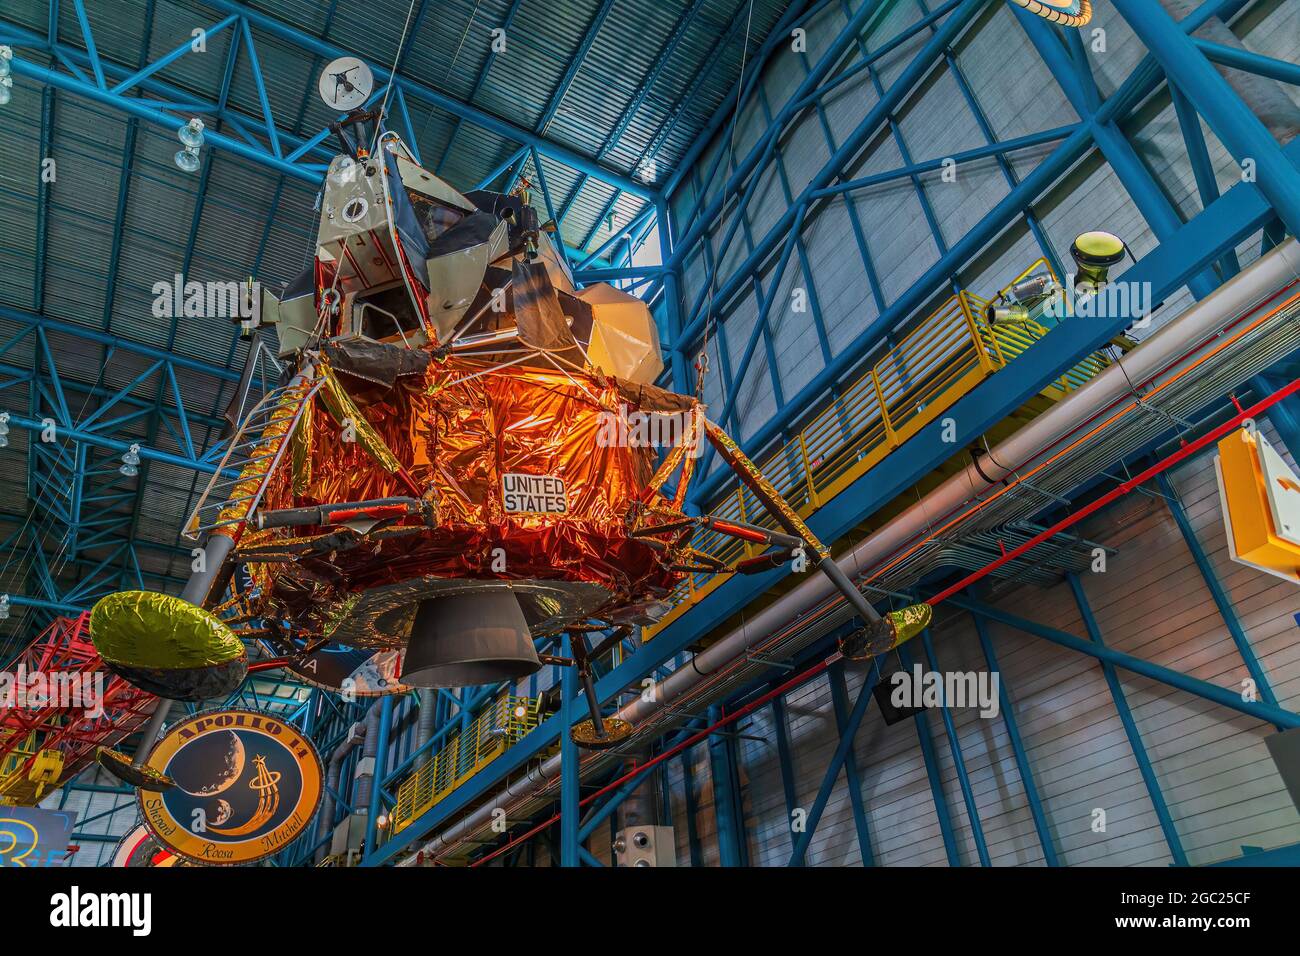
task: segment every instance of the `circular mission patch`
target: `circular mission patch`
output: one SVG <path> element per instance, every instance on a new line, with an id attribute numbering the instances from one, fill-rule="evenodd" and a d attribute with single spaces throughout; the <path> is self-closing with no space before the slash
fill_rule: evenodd
<path id="1" fill-rule="evenodd" d="M 214 865 L 248 864 L 281 851 L 305 829 L 315 812 L 323 790 L 322 764 L 314 745 L 292 725 L 268 715 L 249 710 L 233 709 L 198 713 L 172 726 L 151 752 L 146 765 L 173 778 L 177 785 L 166 792 L 139 791 L 138 798 L 144 822 L 162 844 L 189 860 Z"/>

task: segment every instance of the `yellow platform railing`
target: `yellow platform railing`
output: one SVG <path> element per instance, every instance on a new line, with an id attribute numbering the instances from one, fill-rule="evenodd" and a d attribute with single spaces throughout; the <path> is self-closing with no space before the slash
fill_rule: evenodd
<path id="1" fill-rule="evenodd" d="M 990 301 L 964 290 L 952 295 L 889 350 L 861 377 L 809 422 L 799 434 L 758 463 L 763 473 L 804 518 L 857 480 L 987 378 L 1006 367 L 1049 330 L 1035 321 L 992 326 L 983 315 Z M 726 580 L 726 575 L 690 574 L 668 599 L 672 610 L 642 634 L 646 641 Z M 739 519 L 776 530 L 776 524 L 748 490 L 741 485 L 715 504 L 710 513 L 726 519 Z M 1048 399 L 1059 400 L 1112 364 L 1105 351 L 1091 353 L 1040 393 Z M 754 545 L 711 532 L 696 534 L 694 545 L 726 563 L 758 553 Z M 1041 257 L 994 297 L 1038 270 L 1051 272 L 1050 265 Z"/>
<path id="2" fill-rule="evenodd" d="M 390 815 L 391 833 L 397 833 L 486 766 L 539 724 L 539 699 L 506 695 L 496 699 L 478 714 L 468 728 L 450 735 L 445 744 L 398 785 L 396 805 Z"/>

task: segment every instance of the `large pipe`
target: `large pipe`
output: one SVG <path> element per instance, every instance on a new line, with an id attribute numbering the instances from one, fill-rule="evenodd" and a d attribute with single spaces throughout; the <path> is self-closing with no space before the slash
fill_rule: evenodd
<path id="1" fill-rule="evenodd" d="M 345 740 L 335 749 L 328 763 L 326 787 L 319 813 L 316 837 L 318 843 L 324 840 L 333 830 L 335 825 L 334 818 L 336 806 L 335 795 L 340 790 L 342 764 L 350 753 L 366 735 L 366 725 L 358 722 L 352 725 Z M 327 854 L 327 846 L 322 843 L 317 849 L 314 856 L 315 862 L 319 864 Z"/>
<path id="2" fill-rule="evenodd" d="M 353 814 L 368 814 L 374 782 L 375 765 L 379 753 L 380 739 L 380 725 L 382 710 L 382 700 L 375 700 L 366 714 L 364 744 L 361 758 L 358 762 L 354 775 L 355 785 L 353 807 Z"/>
<path id="3" fill-rule="evenodd" d="M 437 694 L 437 689 L 423 688 L 418 691 L 419 710 L 418 714 L 416 744 L 415 749 L 418 751 L 424 748 L 435 732 L 435 725 Z"/>
<path id="4" fill-rule="evenodd" d="M 1221 329 L 1300 277 L 1300 244 L 1292 237 L 1158 330 L 1123 358 L 1123 367 L 1114 364 L 993 448 L 990 453 L 957 474 L 837 559 L 838 567 L 850 574 L 877 566 L 931 526 L 937 516 L 946 515 L 993 487 L 1022 463 L 1030 461 L 1103 410 L 1132 393 L 1133 384 L 1172 378 L 1189 349 L 1215 336 Z M 800 584 L 694 657 L 693 666 L 680 668 L 657 684 L 651 702 L 638 697 L 618 711 L 617 717 L 636 725 L 688 693 L 707 677 L 748 652 L 754 635 L 776 633 L 792 620 L 834 596 L 837 589 L 826 575 L 810 575 Z M 555 756 L 534 767 L 472 813 L 427 841 L 422 848 L 425 860 L 437 856 L 490 823 L 493 807 L 506 807 L 537 794 L 560 774 L 560 758 Z"/>

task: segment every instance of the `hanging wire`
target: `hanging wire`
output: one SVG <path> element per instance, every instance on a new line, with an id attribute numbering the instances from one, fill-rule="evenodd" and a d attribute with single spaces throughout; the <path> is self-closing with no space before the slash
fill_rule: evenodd
<path id="1" fill-rule="evenodd" d="M 389 80 L 382 99 L 369 152 L 372 156 L 377 147 L 389 99 L 398 78 L 396 72 L 400 62 L 408 33 L 418 0 L 411 0 L 404 25 L 389 73 Z"/>
<path id="2" fill-rule="evenodd" d="M 695 394 L 697 401 L 702 399 L 703 383 L 709 369 L 708 348 L 713 324 L 717 321 L 714 312 L 714 303 L 717 279 L 717 262 L 710 272 L 701 345 L 700 358 L 696 365 L 697 371 Z M 749 0 L 744 40 L 742 46 L 736 99 L 727 146 L 727 159 L 723 169 L 730 170 L 734 162 L 736 136 L 744 89 L 745 73 L 752 26 L 753 0 Z M 703 238 L 707 250 L 709 239 L 707 233 Z M 722 359 L 719 343 L 719 366 Z M 738 204 L 737 215 L 741 214 Z"/>
<path id="3" fill-rule="evenodd" d="M 474 24 L 481 0 L 476 0 L 469 19 L 459 41 L 450 64 L 443 77 L 441 85 L 444 89 L 454 69 L 466 39 Z M 434 113 L 430 112 L 421 128 L 417 139 L 423 135 L 432 119 Z"/>

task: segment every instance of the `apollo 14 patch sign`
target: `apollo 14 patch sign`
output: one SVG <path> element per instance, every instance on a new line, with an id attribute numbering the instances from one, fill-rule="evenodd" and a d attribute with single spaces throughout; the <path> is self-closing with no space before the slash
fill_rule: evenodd
<path id="1" fill-rule="evenodd" d="M 177 786 L 163 792 L 139 791 L 138 799 L 145 824 L 163 844 L 188 860 L 215 865 L 234 865 L 253 862 L 281 851 L 307 827 L 321 798 L 323 779 L 321 761 L 313 745 L 294 726 L 259 712 L 233 709 L 195 714 L 171 728 L 150 753 L 147 766 L 174 779 Z"/>

